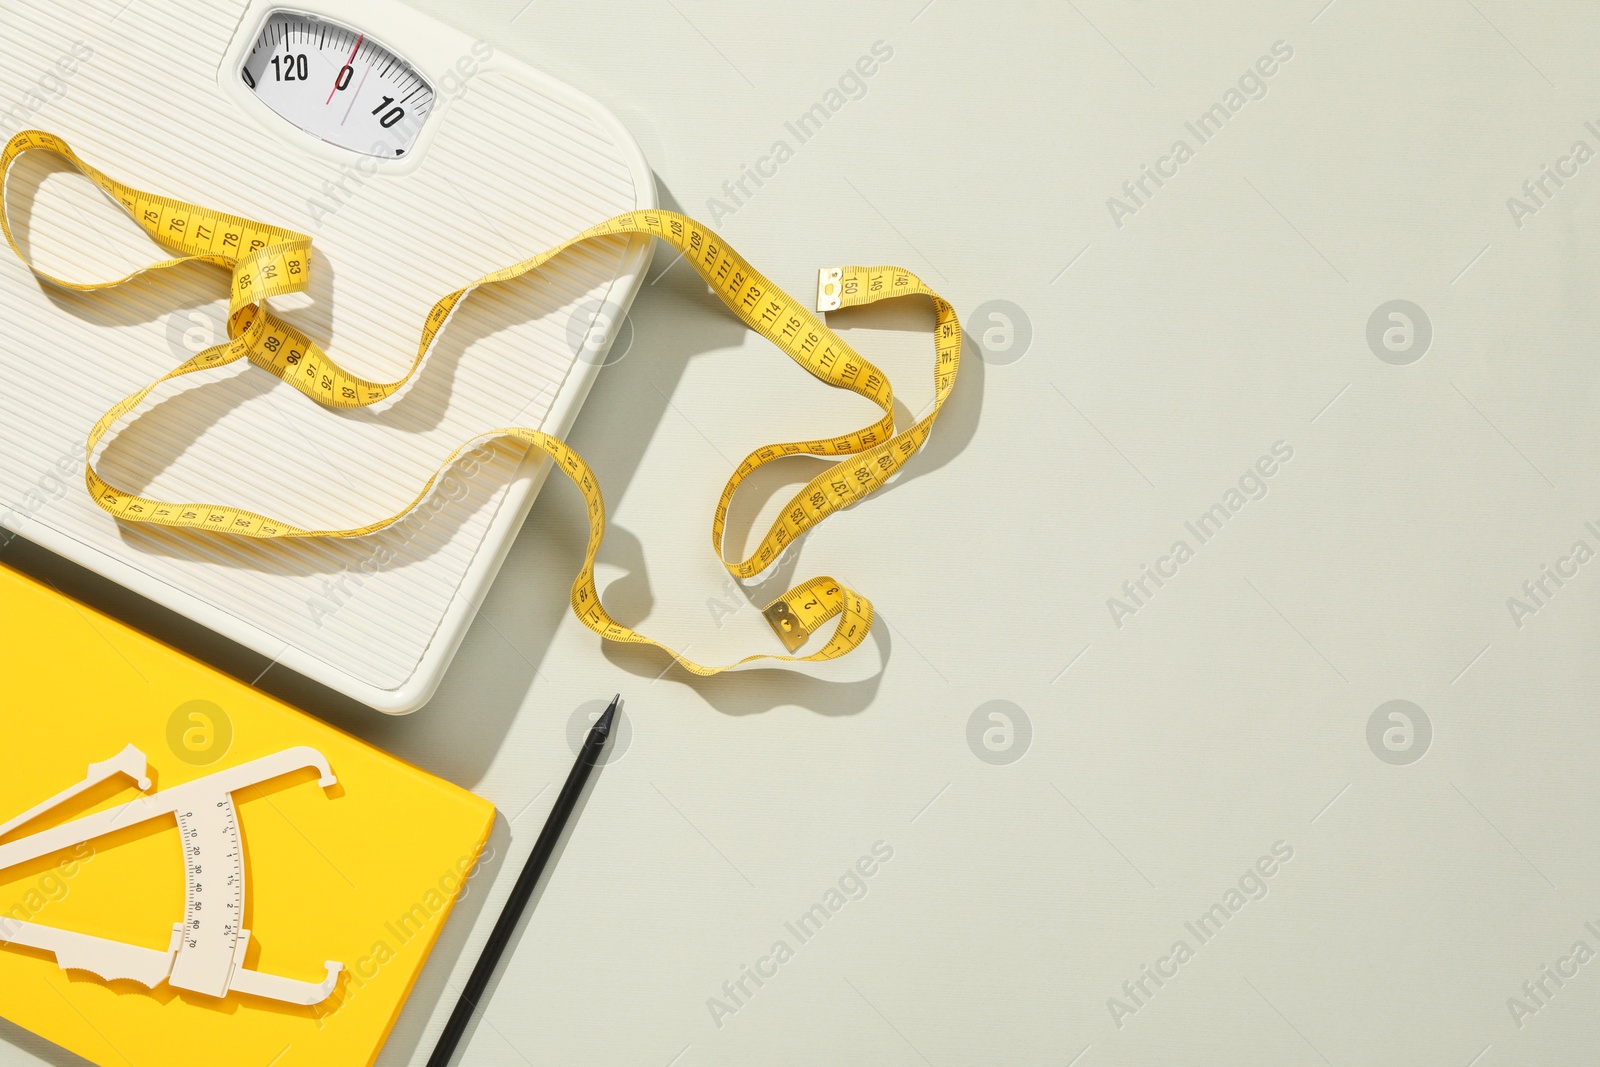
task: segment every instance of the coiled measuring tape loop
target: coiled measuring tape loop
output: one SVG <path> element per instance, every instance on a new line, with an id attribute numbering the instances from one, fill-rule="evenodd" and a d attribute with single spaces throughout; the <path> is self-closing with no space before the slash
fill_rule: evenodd
<path id="1" fill-rule="evenodd" d="M 658 646 L 693 674 L 708 676 L 760 659 L 800 662 L 834 659 L 858 647 L 869 633 L 874 613 L 870 601 L 826 575 L 799 584 L 768 605 L 763 613 L 791 654 L 835 616 L 840 620 L 825 646 L 808 656 L 753 654 L 726 666 L 703 666 L 613 620 L 601 605 L 593 567 L 604 532 L 605 512 L 598 481 L 584 460 L 559 438 L 525 427 L 504 427 L 479 434 L 452 451 L 409 505 L 389 517 L 357 528 L 310 530 L 231 506 L 165 502 L 122 491 L 106 482 L 93 469 L 94 450 L 107 433 L 165 381 L 247 358 L 321 404 L 339 409 L 366 406 L 390 397 L 412 379 L 453 310 L 473 289 L 526 275 L 576 244 L 609 237 L 643 235 L 661 239 L 680 251 L 735 315 L 825 384 L 857 393 L 877 404 L 884 414 L 870 426 L 839 437 L 767 445 L 751 452 L 728 479 L 712 519 L 712 546 L 730 575 L 749 579 L 765 571 L 795 539 L 836 511 L 855 503 L 885 484 L 920 447 L 955 383 L 962 335 L 953 308 L 908 271 L 894 267 L 845 267 L 823 272 L 818 305 L 829 310 L 914 294 L 931 297 L 935 313 L 935 400 L 927 416 L 897 435 L 894 425 L 893 392 L 888 378 L 797 300 L 762 275 L 708 227 L 673 211 L 640 209 L 610 219 L 528 259 L 485 275 L 438 300 L 427 314 L 410 369 L 394 382 L 373 382 L 345 372 L 309 338 L 267 310 L 267 299 L 305 289 L 310 276 L 310 236 L 130 188 L 87 164 L 60 138 L 34 129 L 15 134 L 0 155 L 0 228 L 13 252 L 42 280 L 65 289 L 89 291 L 119 286 L 142 274 L 199 260 L 231 270 L 228 341 L 206 349 L 113 406 L 96 423 L 85 443 L 85 479 L 91 498 L 114 518 L 256 538 L 360 537 L 400 521 L 427 498 L 435 483 L 461 453 L 492 437 L 514 437 L 546 453 L 585 498 L 591 528 L 584 563 L 572 586 L 571 607 L 585 625 L 610 641 Z M 31 149 L 51 152 L 67 161 L 115 201 L 156 243 L 178 254 L 107 282 L 81 283 L 53 277 L 33 267 L 12 234 L 5 202 L 5 183 L 14 160 Z M 740 484 L 758 468 L 791 454 L 842 458 L 796 493 L 747 559 L 731 563 L 723 552 L 727 511 Z"/>

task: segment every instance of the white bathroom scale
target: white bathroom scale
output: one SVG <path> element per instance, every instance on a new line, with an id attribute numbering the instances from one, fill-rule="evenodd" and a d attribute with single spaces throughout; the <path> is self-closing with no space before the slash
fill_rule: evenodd
<path id="1" fill-rule="evenodd" d="M 87 163 L 132 186 L 313 236 L 310 290 L 273 301 L 273 310 L 316 340 L 348 370 L 374 380 L 398 379 L 414 355 L 424 316 L 438 297 L 624 211 L 656 206 L 652 176 L 639 149 L 617 119 L 578 91 L 391 0 L 80 0 L 57 4 L 0 0 L 0 133 L 33 127 L 60 135 Z M 226 274 L 198 264 L 95 294 L 50 288 L 7 252 L 0 261 L 0 524 L 330 687 L 386 713 L 412 711 L 430 698 L 532 503 L 549 464 L 517 447 L 494 443 L 456 467 L 419 513 L 376 535 L 351 540 L 253 541 L 113 521 L 83 489 L 83 441 L 97 418 L 113 403 L 225 336 Z M 524 425 L 565 437 L 603 360 L 610 333 L 636 294 L 653 250 L 647 238 L 619 239 L 574 250 L 526 279 L 477 291 L 458 308 L 416 380 L 377 407 L 341 412 L 323 408 L 267 372 L 247 365 L 162 386 L 102 453 L 98 469 L 113 483 L 160 498 L 236 505 L 309 528 L 350 528 L 401 510 L 456 445 L 493 426 Z M 40 269 L 69 280 L 102 281 L 164 256 L 97 189 L 43 153 L 27 153 L 11 171 L 6 202 L 18 239 Z M 399 264 L 394 285 L 379 285 L 380 265 Z"/>

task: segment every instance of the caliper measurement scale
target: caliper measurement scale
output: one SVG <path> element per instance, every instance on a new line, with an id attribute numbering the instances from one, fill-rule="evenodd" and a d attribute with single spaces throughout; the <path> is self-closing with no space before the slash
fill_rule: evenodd
<path id="1" fill-rule="evenodd" d="M 182 943 L 168 982 L 176 986 L 220 996 L 226 993 L 235 943 L 240 941 L 244 896 L 243 844 L 231 796 L 224 796 L 213 804 L 201 804 L 190 810 L 175 812 L 182 843 L 185 868 L 185 917 L 180 932 Z"/>
<path id="2" fill-rule="evenodd" d="M 34 834 L 0 846 L 0 871 L 144 822 L 172 815 L 179 829 L 184 865 L 184 919 L 174 925 L 165 951 L 10 918 L 0 918 L 0 941 L 51 952 L 63 969 L 89 971 L 108 981 L 126 978 L 152 988 L 164 981 L 170 986 L 220 998 L 237 991 L 297 1005 L 316 1005 L 332 994 L 343 965 L 325 960 L 323 981 L 308 982 L 255 971 L 243 966 L 251 933 L 243 929 L 245 874 L 242 835 L 231 793 L 306 768 L 316 769 L 324 789 L 337 783 L 325 758 L 315 749 L 302 746 L 280 751 Z M 113 758 L 91 765 L 84 780 L 0 825 L 0 837 L 116 775 L 132 777 L 143 791 L 150 788 L 146 757 L 130 744 Z"/>

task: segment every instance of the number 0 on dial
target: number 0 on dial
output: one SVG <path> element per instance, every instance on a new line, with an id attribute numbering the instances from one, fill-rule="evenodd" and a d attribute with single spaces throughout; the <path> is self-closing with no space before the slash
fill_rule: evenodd
<path id="1" fill-rule="evenodd" d="M 246 86 L 273 111 L 310 135 L 352 151 L 387 159 L 401 158 L 412 150 L 434 101 L 434 90 L 414 67 L 361 32 L 315 16 L 280 9 L 269 16 L 239 74 Z"/>

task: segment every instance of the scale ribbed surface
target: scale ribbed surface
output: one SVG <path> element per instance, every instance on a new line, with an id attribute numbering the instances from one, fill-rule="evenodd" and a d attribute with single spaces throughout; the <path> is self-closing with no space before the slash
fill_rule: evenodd
<path id="1" fill-rule="evenodd" d="M 593 117 L 496 71 L 472 77 L 414 173 L 350 180 L 332 197 L 340 166 L 296 149 L 297 130 L 270 137 L 216 86 L 215 75 L 243 6 L 161 0 L 111 21 L 121 2 L 48 6 L 8 1 L 0 4 L 0 112 L 53 74 L 62 90 L 30 116 L 30 125 L 61 134 L 83 158 L 130 185 L 309 233 L 316 239 L 311 290 L 274 306 L 349 369 L 372 378 L 398 378 L 411 359 L 423 315 L 441 294 L 639 203 L 627 156 Z M 81 479 L 82 442 L 94 421 L 110 404 L 188 357 L 183 340 L 222 339 L 225 275 L 200 266 L 95 295 L 47 291 L 9 253 L 1 261 L 0 522 L 8 504 L 30 519 L 10 523 L 26 534 L 47 527 L 81 548 L 68 553 L 92 567 L 111 556 L 159 580 L 180 612 L 191 596 L 241 620 L 247 643 L 273 658 L 295 648 L 366 684 L 393 690 L 412 676 L 463 582 L 522 459 L 521 450 L 499 445 L 469 478 L 460 470 L 438 512 L 365 539 L 264 543 L 115 523 L 88 500 Z M 482 430 L 509 423 L 543 428 L 550 406 L 576 363 L 574 313 L 607 292 L 622 268 L 626 245 L 619 241 L 579 250 L 527 280 L 475 294 L 459 309 L 418 381 L 378 408 L 340 414 L 320 408 L 267 373 L 245 365 L 162 389 L 104 452 L 99 469 L 115 485 L 165 500 L 235 504 L 314 529 L 362 524 L 402 507 L 455 445 Z M 18 234 L 41 269 L 83 281 L 111 277 L 158 256 L 121 213 L 79 177 L 25 157 L 12 175 L 7 202 Z M 54 66 L 79 40 L 95 52 L 68 77 Z"/>

